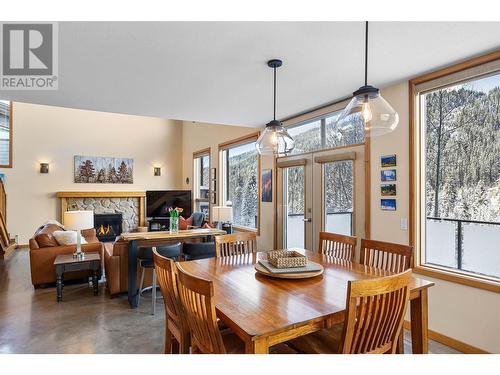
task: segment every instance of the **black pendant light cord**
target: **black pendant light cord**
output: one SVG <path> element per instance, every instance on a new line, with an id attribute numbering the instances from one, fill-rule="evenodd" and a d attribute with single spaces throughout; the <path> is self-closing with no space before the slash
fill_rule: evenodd
<path id="1" fill-rule="evenodd" d="M 368 64 L 368 21 L 366 21 L 365 24 L 365 84 L 363 85 L 367 86 L 367 82 Z"/>
<path id="2" fill-rule="evenodd" d="M 274 76 L 274 99 L 273 116 L 273 120 L 276 120 L 276 67 L 273 68 Z"/>

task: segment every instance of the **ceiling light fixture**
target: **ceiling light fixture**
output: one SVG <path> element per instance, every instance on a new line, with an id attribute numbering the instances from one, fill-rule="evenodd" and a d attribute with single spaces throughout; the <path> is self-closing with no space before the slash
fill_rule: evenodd
<path id="1" fill-rule="evenodd" d="M 292 151 L 294 147 L 294 140 L 285 129 L 280 121 L 276 120 L 276 69 L 282 65 L 282 61 L 278 59 L 274 59 L 267 62 L 267 65 L 273 69 L 274 77 L 274 113 L 273 120 L 268 123 L 256 143 L 256 148 L 259 154 L 264 155 L 269 155 L 282 156 L 286 155 Z"/>
<path id="2" fill-rule="evenodd" d="M 378 88 L 371 86 L 367 84 L 368 64 L 368 20 L 365 23 L 365 84 L 353 93 L 353 97 L 350 102 L 340 115 L 337 121 L 337 125 L 338 129 L 346 129 L 351 128 L 360 114 L 364 122 L 365 129 L 368 136 L 380 136 L 391 132 L 397 127 L 399 119 L 398 113 L 394 110 L 388 102 L 382 97 Z"/>

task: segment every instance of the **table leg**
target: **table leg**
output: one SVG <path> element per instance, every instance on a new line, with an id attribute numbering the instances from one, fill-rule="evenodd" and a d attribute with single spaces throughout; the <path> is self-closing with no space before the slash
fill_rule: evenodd
<path id="1" fill-rule="evenodd" d="M 137 249 L 138 251 L 137 242 L 134 240 L 129 242 L 128 257 L 128 299 L 130 308 L 137 308 L 138 304 L 137 296 L 138 298 L 138 292 L 136 284 L 137 270 Z"/>
<path id="2" fill-rule="evenodd" d="M 56 267 L 56 279 L 57 299 L 56 297 L 57 302 L 61 302 L 62 300 L 62 269 L 61 271 L 60 267 Z"/>
<path id="3" fill-rule="evenodd" d="M 269 346 L 267 338 L 259 338 L 252 341 L 245 343 L 245 353 L 248 354 L 269 354 Z"/>
<path id="4" fill-rule="evenodd" d="M 412 299 L 410 303 L 411 311 L 411 325 L 412 347 L 413 354 L 428 354 L 428 297 L 427 288 L 420 291 L 419 297 Z"/>
<path id="5" fill-rule="evenodd" d="M 92 280 L 93 290 L 94 296 L 98 296 L 98 270 L 94 268 L 92 276 Z"/>

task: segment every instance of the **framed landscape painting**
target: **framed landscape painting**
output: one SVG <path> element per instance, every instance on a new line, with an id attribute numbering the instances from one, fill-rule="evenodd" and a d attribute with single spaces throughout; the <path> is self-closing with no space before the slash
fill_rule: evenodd
<path id="1" fill-rule="evenodd" d="M 101 183 L 124 184 L 133 184 L 133 159 L 127 158 L 103 157 L 81 156 L 74 156 L 74 183 Z"/>
<path id="2" fill-rule="evenodd" d="M 384 196 L 395 196 L 396 194 L 396 184 L 382 184 L 381 187 L 381 195 Z"/>
<path id="3" fill-rule="evenodd" d="M 381 181 L 385 182 L 386 181 L 396 181 L 396 170 L 394 169 L 391 169 L 387 170 L 381 170 Z"/>
<path id="4" fill-rule="evenodd" d="M 382 168 L 389 167 L 395 167 L 397 164 L 396 155 L 395 154 L 391 155 L 381 156 L 381 166 Z"/>
<path id="5" fill-rule="evenodd" d="M 272 169 L 266 169 L 262 170 L 262 189 L 261 194 L 262 198 L 262 202 L 272 202 Z"/>
<path id="6" fill-rule="evenodd" d="M 381 199 L 381 209 L 384 210 L 391 211 L 395 211 L 396 209 L 396 199 Z"/>

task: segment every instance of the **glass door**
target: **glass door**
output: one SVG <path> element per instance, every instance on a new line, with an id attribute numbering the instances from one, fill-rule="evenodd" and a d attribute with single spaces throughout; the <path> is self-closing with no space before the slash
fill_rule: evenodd
<path id="1" fill-rule="evenodd" d="M 313 249 L 312 236 L 313 221 L 312 208 L 312 162 L 311 158 L 289 158 L 283 163 L 278 162 L 278 218 L 280 225 L 278 225 L 278 244 L 280 248 L 300 248 Z"/>
<path id="2" fill-rule="evenodd" d="M 365 167 L 364 144 L 347 148 L 315 152 L 310 154 L 293 156 L 277 159 L 277 248 L 291 248 L 296 247 L 317 250 L 319 242 L 319 233 L 322 231 L 355 236 L 363 239 L 365 231 L 365 208 L 367 204 L 365 186 Z"/>

